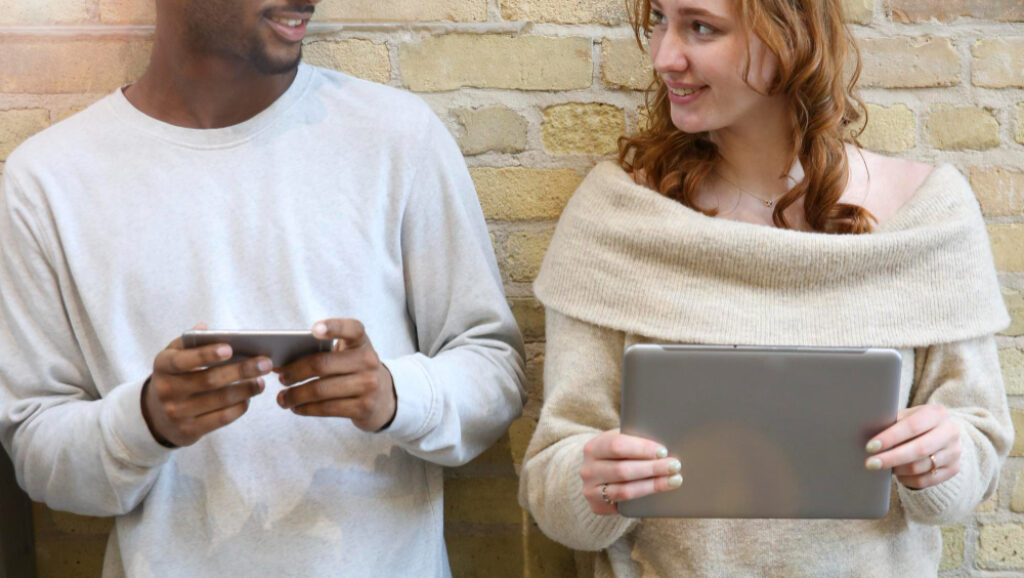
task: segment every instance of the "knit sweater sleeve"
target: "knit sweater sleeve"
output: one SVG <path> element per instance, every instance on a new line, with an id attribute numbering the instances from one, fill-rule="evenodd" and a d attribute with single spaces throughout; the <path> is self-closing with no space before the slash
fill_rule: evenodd
<path id="1" fill-rule="evenodd" d="M 968 514 L 995 491 L 1001 466 L 1011 448 L 1014 434 L 1009 413 L 995 340 L 990 336 L 922 348 L 916 351 L 915 386 L 911 394 L 910 405 L 933 403 L 942 404 L 948 409 L 953 420 L 960 426 L 962 450 L 959 473 L 943 483 L 921 490 L 898 486 L 900 497 L 910 519 L 927 524 L 949 524 Z"/>
<path id="2" fill-rule="evenodd" d="M 598 515 L 593 513 L 583 495 L 580 474 L 584 445 L 598 434 L 619 427 L 620 374 L 625 334 L 585 323 L 563 315 L 549 307 L 546 324 L 547 344 L 544 373 L 545 402 L 537 428 L 527 450 L 520 476 L 519 502 L 531 512 L 541 529 L 550 537 L 574 549 L 592 551 L 606 548 L 625 534 L 636 524 L 635 520 L 616 515 Z"/>

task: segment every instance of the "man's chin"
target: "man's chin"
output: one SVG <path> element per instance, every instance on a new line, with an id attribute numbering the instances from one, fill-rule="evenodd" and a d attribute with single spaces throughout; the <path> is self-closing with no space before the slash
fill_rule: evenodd
<path id="1" fill-rule="evenodd" d="M 257 71 L 266 75 L 279 75 L 294 72 L 299 65 L 302 59 L 302 53 L 301 48 L 295 56 L 276 56 L 268 54 L 264 51 L 258 51 L 251 55 L 250 60 Z"/>

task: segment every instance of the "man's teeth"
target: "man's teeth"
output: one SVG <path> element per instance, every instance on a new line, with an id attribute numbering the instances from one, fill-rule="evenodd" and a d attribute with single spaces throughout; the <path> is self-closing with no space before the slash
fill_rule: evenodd
<path id="1" fill-rule="evenodd" d="M 291 27 L 298 27 L 304 22 L 300 19 L 290 19 L 276 18 L 272 18 L 272 20 L 283 25 Z"/>
<path id="2" fill-rule="evenodd" d="M 688 96 L 698 91 L 700 89 L 677 89 L 669 88 L 670 92 L 675 95 L 680 96 Z"/>

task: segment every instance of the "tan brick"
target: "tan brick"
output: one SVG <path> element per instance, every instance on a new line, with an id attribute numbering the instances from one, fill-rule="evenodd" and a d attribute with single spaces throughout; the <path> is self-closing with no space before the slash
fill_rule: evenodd
<path id="1" fill-rule="evenodd" d="M 1010 453 L 1011 456 L 1024 456 L 1024 410 L 1015 409 L 1011 409 L 1011 416 L 1015 432 L 1015 437 L 1013 446 Z"/>
<path id="2" fill-rule="evenodd" d="M 504 268 L 509 280 L 516 282 L 529 282 L 535 279 L 552 236 L 553 230 L 549 229 L 542 231 L 521 231 L 510 234 L 505 246 L 507 258 L 504 263 Z"/>
<path id="3" fill-rule="evenodd" d="M 1000 363 L 1007 393 L 1009 395 L 1024 395 L 1024 353 L 1020 350 L 1012 348 L 999 350 Z"/>
<path id="4" fill-rule="evenodd" d="M 534 169 L 518 167 L 502 168 L 481 167 L 470 169 L 486 218 L 497 220 L 557 219 L 566 203 L 580 183 L 582 178 L 576 171 L 569 169 Z"/>
<path id="5" fill-rule="evenodd" d="M 1024 144 L 1024 103 L 1020 103 L 1017 107 L 1018 111 L 1017 116 L 1017 124 L 1015 134 L 1015 139 L 1019 144 Z"/>
<path id="6" fill-rule="evenodd" d="M 1003 21 L 1024 21 L 1024 5 L 1018 0 L 887 0 L 893 19 L 904 23 L 925 21 L 935 19 L 946 21 L 962 17 Z"/>
<path id="7" fill-rule="evenodd" d="M 105 23 L 116 24 L 151 24 L 155 22 L 155 2 L 151 0 L 99 0 L 100 20 Z"/>
<path id="8" fill-rule="evenodd" d="M 524 340 L 528 342 L 535 341 L 543 338 L 545 326 L 545 309 L 535 298 L 529 297 L 512 297 L 509 300 L 511 310 L 523 335 Z"/>
<path id="9" fill-rule="evenodd" d="M 0 25 L 15 25 L 19 26 L 34 25 L 84 23 L 93 18 L 91 3 L 80 0 L 0 0 Z"/>
<path id="10" fill-rule="evenodd" d="M 539 418 L 544 396 L 544 382 L 543 377 L 545 357 L 544 353 L 545 343 L 526 343 L 526 386 L 528 398 L 524 408 L 523 415 L 535 420 Z"/>
<path id="11" fill-rule="evenodd" d="M 506 433 L 483 452 L 469 463 L 458 468 L 460 477 L 464 475 L 472 476 L 477 474 L 485 476 L 497 472 L 510 473 L 507 468 L 501 468 L 502 465 L 511 465 L 512 461 L 510 449 L 510 439 L 508 434 Z"/>
<path id="12" fill-rule="evenodd" d="M 1024 542 L 1024 526 L 1017 524 L 1004 524 L 1000 525 L 984 525 L 980 527 L 979 545 L 977 555 L 979 567 L 986 569 L 1013 569 L 1024 568 Z"/>
<path id="13" fill-rule="evenodd" d="M 483 533 L 476 531 L 456 531 L 446 527 L 445 538 L 453 578 L 522 578 L 524 559 L 522 529 L 517 526 L 507 526 L 498 531 Z"/>
<path id="14" fill-rule="evenodd" d="M 599 103 L 569 103 L 547 107 L 543 112 L 544 119 L 542 128 L 544 147 L 547 152 L 558 154 L 607 154 L 617 151 L 617 140 L 625 131 L 625 116 L 623 110 L 612 105 Z"/>
<path id="15" fill-rule="evenodd" d="M 577 573 L 573 551 L 547 537 L 536 525 L 531 523 L 526 535 L 526 544 L 527 566 L 525 576 L 532 578 L 561 578 L 575 576 L 585 576 Z"/>
<path id="16" fill-rule="evenodd" d="M 1002 225 L 989 225 L 988 230 L 997 269 L 1002 272 L 1024 272 L 1024 251 L 1020 251 L 1024 244 L 1024 224 L 1004 224 Z"/>
<path id="17" fill-rule="evenodd" d="M 94 578 L 102 575 L 103 561 L 107 540 L 106 536 L 99 536 L 82 539 L 66 540 L 36 539 L 35 548 L 36 576 L 43 578 Z"/>
<path id="18" fill-rule="evenodd" d="M 513 462 L 517 468 L 521 465 L 530 441 L 536 428 L 537 422 L 537 418 L 525 416 L 514 421 L 511 425 L 509 431 L 510 443 Z"/>
<path id="19" fill-rule="evenodd" d="M 569 2 L 562 0 L 503 0 L 502 5 L 502 15 L 505 20 L 540 22 L 551 22 L 575 24 L 591 23 L 615 25 L 628 21 L 625 9 L 626 3 L 621 0 L 580 0 Z"/>
<path id="20" fill-rule="evenodd" d="M 16 110 L 0 111 L 0 160 L 5 161 L 10 153 L 22 142 L 29 137 L 49 126 L 49 112 L 41 109 Z"/>
<path id="21" fill-rule="evenodd" d="M 523 513 L 517 502 L 518 481 L 514 478 L 453 478 L 445 481 L 444 517 L 447 522 L 456 523 L 489 524 L 516 524 L 521 523 Z"/>
<path id="22" fill-rule="evenodd" d="M 990 110 L 972 107 L 957 108 L 946 105 L 938 105 L 930 114 L 927 125 L 932 145 L 939 149 L 950 150 L 962 149 L 983 150 L 999 146 L 1000 142 L 998 122 Z"/>
<path id="23" fill-rule="evenodd" d="M 940 570 L 946 570 L 958 568 L 963 564 L 964 556 L 964 544 L 965 528 L 961 526 L 945 526 L 941 528 L 943 544 L 943 550 L 940 565 Z"/>
<path id="24" fill-rule="evenodd" d="M 996 511 L 998 508 L 998 492 L 992 492 L 994 494 L 974 508 L 975 513 L 988 513 Z"/>
<path id="25" fill-rule="evenodd" d="M 843 4 L 845 17 L 848 22 L 863 24 L 870 24 L 873 18 L 875 0 L 843 0 Z"/>
<path id="26" fill-rule="evenodd" d="M 57 116 L 56 123 L 67 119 L 82 111 L 87 107 L 84 106 L 76 106 L 58 111 Z"/>
<path id="27" fill-rule="evenodd" d="M 487 0 L 435 0 L 431 1 L 417 0 L 345 0 L 338 2 L 323 2 L 317 6 L 314 21 L 457 21 L 484 21 L 487 17 Z"/>
<path id="28" fill-rule="evenodd" d="M 311 64 L 328 68 L 378 83 L 387 84 L 391 77 L 391 68 L 388 47 L 384 44 L 378 44 L 365 40 L 354 39 L 339 41 L 317 41 L 311 42 L 303 47 L 303 60 Z"/>
<path id="29" fill-rule="evenodd" d="M 861 49 L 863 64 L 860 85 L 867 87 L 905 88 L 923 87 L 954 86 L 958 84 L 961 67 L 960 59 L 950 39 L 928 36 L 914 38 L 904 37 L 860 39 L 859 44 Z"/>
<path id="30" fill-rule="evenodd" d="M 534 90 L 564 90 L 586 88 L 592 84 L 591 40 L 587 38 L 554 38 L 534 36 L 512 37 L 497 35 L 479 35 L 452 34 L 428 39 L 418 43 L 402 45 L 398 54 L 404 82 L 414 91 L 442 91 L 468 87 Z"/>
<path id="31" fill-rule="evenodd" d="M 1019 513 L 1024 511 L 1024 474 L 1019 473 L 1015 483 L 1010 506 L 1011 511 Z"/>
<path id="32" fill-rule="evenodd" d="M 649 54 L 642 51 L 633 39 L 605 39 L 602 44 L 602 77 L 605 83 L 612 86 L 640 90 L 644 90 L 649 87 L 653 79 L 653 69 Z"/>
<path id="33" fill-rule="evenodd" d="M 1019 336 L 1024 335 L 1024 295 L 1017 291 L 1003 287 L 1002 292 L 1005 304 L 1010 314 L 1011 319 L 1011 323 L 1009 327 L 1001 332 L 1000 335 L 1015 336 Z"/>
<path id="34" fill-rule="evenodd" d="M 974 166 L 970 172 L 970 179 L 972 187 L 986 216 L 1010 216 L 1024 214 L 1024 172 L 1001 168 L 982 169 Z"/>
<path id="35" fill-rule="evenodd" d="M 486 152 L 516 153 L 525 150 L 527 143 L 528 122 L 521 115 L 505 107 L 497 106 L 474 109 L 457 109 L 454 113 L 462 131 L 457 140 L 463 153 L 467 155 L 474 155 Z"/>
<path id="36" fill-rule="evenodd" d="M 39 39 L 35 40 L 14 40 L 0 41 L 0 93 L 103 93 L 110 92 L 140 76 L 148 64 L 150 45 L 148 41 Z"/>
<path id="37" fill-rule="evenodd" d="M 972 67 L 972 83 L 977 86 L 996 88 L 1015 87 L 1024 87 L 1024 38 L 990 38 L 977 41 L 972 50 L 974 59 Z"/>
<path id="38" fill-rule="evenodd" d="M 890 153 L 903 152 L 913 148 L 916 144 L 916 124 L 914 112 L 902 103 L 887 107 L 867 103 L 867 126 L 859 138 L 859 142 L 866 148 L 871 150 Z"/>

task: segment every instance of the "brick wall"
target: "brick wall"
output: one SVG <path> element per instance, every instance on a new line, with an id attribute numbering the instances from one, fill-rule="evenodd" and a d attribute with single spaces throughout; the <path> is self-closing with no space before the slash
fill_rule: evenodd
<path id="1" fill-rule="evenodd" d="M 530 399 L 525 415 L 497 445 L 471 464 L 449 471 L 446 486 L 446 533 L 455 576 L 568 576 L 577 573 L 573 554 L 545 538 L 516 504 L 516 471 L 540 410 L 544 314 L 529 289 L 564 202 L 596 159 L 614 149 L 615 137 L 638 124 L 638 90 L 647 84 L 650 71 L 624 23 L 622 0 L 324 0 L 306 50 L 308 61 L 420 93 L 446 122 L 465 153 L 486 214 L 511 304 L 527 340 Z M 871 149 L 935 163 L 951 162 L 969 176 L 984 210 L 1013 325 L 998 337 L 1018 438 L 996 495 L 963 524 L 945 528 L 944 572 L 951 576 L 982 576 L 993 570 L 1024 570 L 1024 232 L 1024 0 L 846 0 L 848 13 L 864 52 L 863 94 L 872 118 L 862 141 Z M 0 166 L 19 141 L 85 106 L 139 74 L 146 64 L 152 20 L 152 0 L 0 0 Z M 109 521 L 54 512 L 35 506 L 38 569 L 43 577 L 98 576 Z"/>

